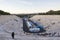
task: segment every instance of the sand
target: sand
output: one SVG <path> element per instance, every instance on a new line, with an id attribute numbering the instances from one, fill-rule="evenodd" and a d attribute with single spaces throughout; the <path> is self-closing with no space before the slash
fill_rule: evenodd
<path id="1" fill-rule="evenodd" d="M 58 35 L 59 32 L 60 34 L 60 15 L 38 15 L 34 16 L 31 18 L 30 19 L 34 21 L 38 22 L 44 26 L 45 27 L 50 27 L 46 29 L 47 31 L 46 32 L 50 33 L 48 32 L 52 33 L 57 32 L 55 36 L 51 37 L 45 36 L 47 37 L 41 36 L 36 35 L 34 34 L 35 35 L 31 34 L 28 35 L 24 34 L 22 27 L 23 27 L 23 23 L 22 18 L 20 18 L 14 15 L 1 15 L 0 18 L 0 40 L 60 40 L 60 38 L 58 37 L 54 37 Z M 13 32 L 15 32 L 15 39 L 12 39 L 11 34 Z"/>

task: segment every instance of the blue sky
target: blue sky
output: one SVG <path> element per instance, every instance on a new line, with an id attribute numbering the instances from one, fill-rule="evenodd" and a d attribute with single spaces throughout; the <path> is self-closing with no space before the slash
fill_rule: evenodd
<path id="1" fill-rule="evenodd" d="M 15 13 L 32 13 L 45 12 L 51 10 L 60 10 L 60 0 L 0 0 L 0 10 L 6 11 L 12 13 L 12 14 Z"/>

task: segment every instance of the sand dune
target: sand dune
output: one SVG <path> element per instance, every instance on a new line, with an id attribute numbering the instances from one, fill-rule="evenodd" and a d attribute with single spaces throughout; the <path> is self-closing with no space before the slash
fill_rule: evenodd
<path id="1" fill-rule="evenodd" d="M 22 18 L 20 18 L 14 15 L 3 15 L 5 16 L 1 15 L 0 18 L 0 40 L 60 40 L 60 38 L 58 37 L 46 37 L 40 36 L 33 34 L 35 35 L 32 34 L 28 35 L 24 34 L 22 27 L 23 27 L 23 23 Z M 41 16 L 43 15 L 37 15 L 35 16 L 34 16 L 31 18 L 30 19 L 40 23 L 45 27 L 47 27 L 48 25 L 49 29 L 45 29 L 48 31 L 46 32 L 51 32 L 51 33 L 55 32 L 60 33 L 59 29 L 60 31 L 60 16 L 58 15 L 47 15 L 49 16 L 45 15 Z M 15 32 L 16 36 L 15 34 L 15 39 L 12 39 L 11 34 L 13 32 Z M 40 20 L 39 21 L 39 19 L 40 19 Z M 57 35 L 57 34 L 56 33 L 56 35 Z"/>

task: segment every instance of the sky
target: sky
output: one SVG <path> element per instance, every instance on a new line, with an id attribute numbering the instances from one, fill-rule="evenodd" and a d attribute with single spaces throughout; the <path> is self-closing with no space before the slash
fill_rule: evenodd
<path id="1" fill-rule="evenodd" d="M 7 12 L 11 12 L 9 13 L 14 14 L 27 13 L 33 13 L 46 12 L 50 10 L 60 10 L 60 0 L 0 0 L 0 10 L 6 11 Z"/>

